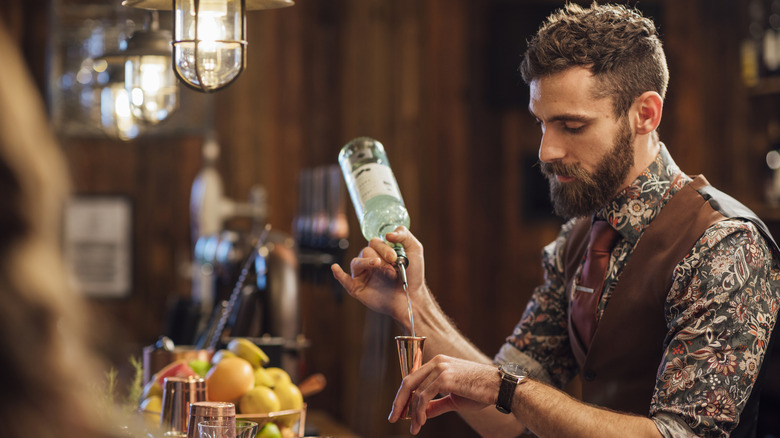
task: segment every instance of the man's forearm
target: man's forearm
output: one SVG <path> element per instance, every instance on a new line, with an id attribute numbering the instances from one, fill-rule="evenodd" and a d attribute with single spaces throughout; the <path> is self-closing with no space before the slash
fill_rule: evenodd
<path id="1" fill-rule="evenodd" d="M 423 294 L 424 299 L 417 301 L 415 309 L 415 335 L 426 337 L 424 356 L 426 362 L 438 354 L 442 354 L 481 363 L 492 363 L 492 360 L 471 343 L 455 326 L 451 320 L 442 310 L 430 290 L 426 287 Z M 404 320 L 400 321 L 408 333 L 409 327 Z"/>
<path id="2" fill-rule="evenodd" d="M 418 318 L 415 322 L 416 335 L 427 336 L 425 347 L 424 358 L 426 362 L 436 355 L 441 354 L 481 363 L 492 364 L 492 360 L 469 341 L 456 327 L 449 317 L 443 312 L 430 291 L 426 288 L 427 296 L 425 304 L 421 306 Z M 458 414 L 476 431 L 483 437 L 514 437 L 523 432 L 525 428 L 512 416 L 502 414 L 496 410 L 493 405 L 478 411 L 462 411 Z"/>
<path id="3" fill-rule="evenodd" d="M 528 382 L 518 385 L 513 399 L 512 410 L 518 420 L 539 437 L 624 437 L 628 436 L 662 438 L 661 434 L 651 419 L 644 417 L 612 411 L 587 404 L 573 398 L 564 392 L 535 380 L 529 380 Z"/>
<path id="4" fill-rule="evenodd" d="M 492 405 L 478 411 L 459 411 L 460 416 L 479 434 L 486 437 L 517 437 L 527 428 L 540 437 L 612 437 L 623 437 L 628 436 L 662 438 L 653 421 L 648 418 L 614 412 L 588 405 L 577 400 L 560 390 L 535 380 L 517 386 L 513 404 L 515 416 L 502 414 Z M 441 309 L 430 291 L 426 289 L 423 298 L 415 303 L 415 335 L 426 336 L 424 360 L 427 361 L 440 354 L 480 363 L 493 364 L 492 360 L 471 343 L 457 328 Z M 400 321 L 408 332 L 408 327 Z"/>

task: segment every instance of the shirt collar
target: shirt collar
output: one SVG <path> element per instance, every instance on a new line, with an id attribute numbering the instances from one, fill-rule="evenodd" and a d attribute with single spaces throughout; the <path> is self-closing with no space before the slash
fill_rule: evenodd
<path id="1" fill-rule="evenodd" d="M 636 243 L 644 230 L 658 214 L 669 199 L 687 183 L 691 180 L 688 176 L 681 172 L 662 142 L 659 152 L 652 163 L 627 187 L 620 192 L 609 204 L 595 214 L 596 218 L 606 220 L 619 232 L 624 239 Z"/>

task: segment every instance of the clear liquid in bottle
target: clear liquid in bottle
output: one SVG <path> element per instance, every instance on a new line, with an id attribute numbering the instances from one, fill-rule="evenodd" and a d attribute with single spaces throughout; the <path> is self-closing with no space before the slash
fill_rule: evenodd
<path id="1" fill-rule="evenodd" d="M 394 175 L 383 146 L 380 142 L 368 137 L 361 137 L 353 140 L 343 147 L 339 155 L 339 162 L 354 206 L 361 226 L 362 233 L 367 240 L 377 237 L 384 239 L 385 234 L 393 231 L 399 226 L 409 227 L 410 219 Z"/>

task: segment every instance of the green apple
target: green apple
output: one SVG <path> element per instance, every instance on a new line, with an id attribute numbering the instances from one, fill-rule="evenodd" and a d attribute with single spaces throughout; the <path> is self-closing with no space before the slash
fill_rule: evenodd
<path id="1" fill-rule="evenodd" d="M 193 370 L 196 373 L 201 377 L 205 376 L 211 367 L 211 363 L 207 361 L 199 359 L 193 359 L 188 364 Z"/>
<path id="2" fill-rule="evenodd" d="M 279 427 L 274 423 L 270 422 L 263 425 L 263 426 L 256 436 L 256 438 L 281 438 L 282 436 Z"/>

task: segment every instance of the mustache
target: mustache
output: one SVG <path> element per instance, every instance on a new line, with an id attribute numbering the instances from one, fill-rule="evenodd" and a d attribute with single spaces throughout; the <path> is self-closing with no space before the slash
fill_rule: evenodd
<path id="1" fill-rule="evenodd" d="M 537 164 L 544 175 L 548 178 L 553 178 L 557 175 L 572 177 L 587 184 L 594 181 L 591 175 L 581 166 L 577 163 L 566 164 L 558 161 L 550 163 L 538 161 Z"/>

